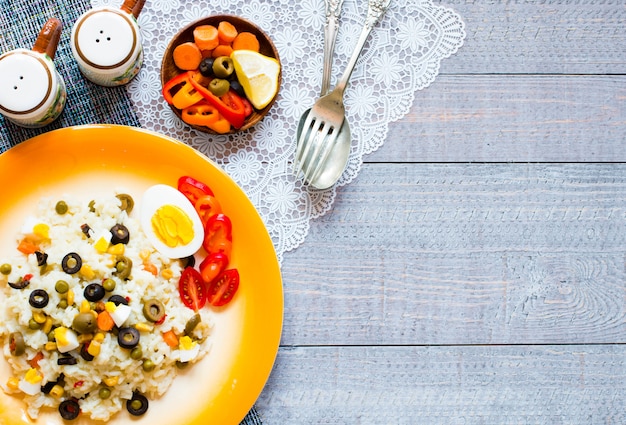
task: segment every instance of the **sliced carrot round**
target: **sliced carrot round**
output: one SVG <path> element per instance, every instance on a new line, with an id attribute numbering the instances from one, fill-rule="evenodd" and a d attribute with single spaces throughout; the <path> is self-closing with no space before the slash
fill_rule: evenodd
<path id="1" fill-rule="evenodd" d="M 173 59 L 175 64 L 179 69 L 184 70 L 193 70 L 197 69 L 202 59 L 202 54 L 200 50 L 196 44 L 192 42 L 187 42 L 179 45 L 174 49 L 173 54 Z"/>
<path id="2" fill-rule="evenodd" d="M 238 34 L 238 32 L 234 25 L 227 21 L 221 21 L 218 26 L 218 36 L 222 44 L 227 44 L 231 43 L 235 39 Z"/>
<path id="3" fill-rule="evenodd" d="M 254 51 L 259 52 L 260 47 L 259 42 L 257 38 L 253 33 L 247 32 L 240 32 L 233 41 L 232 46 L 233 50 L 250 50 Z"/>
<path id="4" fill-rule="evenodd" d="M 200 50 L 211 50 L 219 45 L 218 30 L 215 26 L 211 25 L 201 25 L 194 28 L 193 34 L 195 43 Z"/>

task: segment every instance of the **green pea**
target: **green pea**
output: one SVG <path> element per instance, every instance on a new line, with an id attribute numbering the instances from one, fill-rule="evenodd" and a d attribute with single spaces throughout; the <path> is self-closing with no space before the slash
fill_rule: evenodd
<path id="1" fill-rule="evenodd" d="M 68 206 L 65 201 L 61 201 L 63 200 L 60 201 L 59 200 L 55 206 L 55 211 L 58 213 L 56 214 L 62 215 L 66 214 L 68 210 Z"/>
<path id="2" fill-rule="evenodd" d="M 64 309 L 68 307 L 68 303 L 66 299 L 61 299 L 58 304 L 57 307 L 61 309 Z"/>
<path id="3" fill-rule="evenodd" d="M 47 335 L 48 341 L 53 342 L 55 341 L 55 331 L 53 328 Z"/>
<path id="4" fill-rule="evenodd" d="M 130 404 L 132 409 L 136 411 L 140 410 L 142 408 L 143 404 L 140 400 L 132 400 Z"/>
<path id="5" fill-rule="evenodd" d="M 8 275 L 11 273 L 12 269 L 12 268 L 11 264 L 5 263 L 1 265 L 0 266 L 0 273 L 2 273 L 4 275 Z"/>
<path id="6" fill-rule="evenodd" d="M 38 330 L 41 328 L 41 324 L 37 323 L 34 319 L 31 318 L 28 325 L 29 329 L 34 330 Z"/>
<path id="7" fill-rule="evenodd" d="M 130 357 L 135 360 L 138 360 L 142 358 L 143 354 L 142 348 L 140 346 L 136 346 L 138 347 L 133 348 L 130 353 Z"/>
<path id="8" fill-rule="evenodd" d="M 67 293 L 69 289 L 69 285 L 66 281 L 62 280 L 58 280 L 55 285 L 55 289 L 57 293 L 63 294 Z"/>
<path id="9" fill-rule="evenodd" d="M 154 370 L 155 366 L 156 366 L 152 360 L 147 359 L 143 361 L 142 367 L 145 372 L 149 372 L 153 370 Z"/>
<path id="10" fill-rule="evenodd" d="M 105 291 L 110 292 L 114 291 L 116 286 L 116 282 L 112 279 L 110 278 L 106 278 L 102 283 L 102 285 L 105 290 Z"/>
<path id="11" fill-rule="evenodd" d="M 111 391 L 109 388 L 103 387 L 99 390 L 98 394 L 100 399 L 108 399 L 111 395 Z"/>

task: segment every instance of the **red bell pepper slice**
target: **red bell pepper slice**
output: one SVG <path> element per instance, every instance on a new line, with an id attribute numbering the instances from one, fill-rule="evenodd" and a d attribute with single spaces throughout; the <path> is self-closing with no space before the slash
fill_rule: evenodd
<path id="1" fill-rule="evenodd" d="M 196 203 L 201 197 L 208 195 L 213 196 L 215 195 L 208 185 L 190 176 L 183 175 L 179 178 L 177 184 L 177 189 L 187 197 L 194 207 Z"/>
<path id="2" fill-rule="evenodd" d="M 191 84 L 189 72 L 184 72 L 170 79 L 164 86 L 162 92 L 164 98 L 168 104 L 172 105 L 178 109 L 183 109 L 196 103 L 203 99 L 203 96 L 195 90 L 195 87 Z"/>
<path id="3" fill-rule="evenodd" d="M 208 219 L 205 226 L 205 236 L 203 242 L 203 247 L 208 254 L 218 253 L 219 252 L 224 253 L 229 259 L 232 248 L 232 224 L 230 219 L 226 214 L 221 213 L 210 216 Z"/>
<path id="4" fill-rule="evenodd" d="M 245 111 L 245 107 L 241 99 L 232 89 L 224 95 L 220 97 L 215 96 L 210 90 L 202 85 L 194 77 L 200 72 L 194 71 L 188 71 L 189 75 L 189 81 L 194 88 L 202 97 L 215 106 L 223 117 L 230 122 L 233 127 L 237 128 L 241 128 L 246 118 Z"/>

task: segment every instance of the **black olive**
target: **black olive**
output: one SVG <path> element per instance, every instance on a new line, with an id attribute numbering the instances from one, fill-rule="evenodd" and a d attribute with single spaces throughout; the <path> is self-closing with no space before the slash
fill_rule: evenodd
<path id="1" fill-rule="evenodd" d="M 29 285 L 30 283 L 30 278 L 24 277 L 20 277 L 17 282 L 8 282 L 8 284 L 11 288 L 16 289 L 23 289 Z"/>
<path id="2" fill-rule="evenodd" d="M 199 66 L 199 70 L 201 74 L 205 77 L 210 77 L 214 75 L 213 68 L 214 58 L 208 57 L 202 60 Z"/>
<path id="3" fill-rule="evenodd" d="M 91 228 L 88 224 L 84 223 L 86 224 L 81 225 L 81 230 L 86 237 L 89 238 L 90 238 L 90 234 Z"/>
<path id="4" fill-rule="evenodd" d="M 44 308 L 48 304 L 49 300 L 49 295 L 45 290 L 41 289 L 37 289 L 32 291 L 29 298 L 29 302 L 32 307 L 37 308 Z"/>
<path id="5" fill-rule="evenodd" d="M 57 363 L 59 366 L 68 365 L 76 365 L 78 361 L 77 360 L 76 358 L 72 356 L 67 356 L 69 357 L 59 357 L 57 361 Z"/>
<path id="6" fill-rule="evenodd" d="M 48 381 L 45 385 L 41 386 L 41 391 L 45 394 L 49 394 L 52 389 L 58 383 L 55 381 Z"/>
<path id="7" fill-rule="evenodd" d="M 190 256 L 180 259 L 182 268 L 190 267 L 194 267 L 195 265 L 195 257 L 194 255 L 190 255 Z"/>
<path id="8" fill-rule="evenodd" d="M 82 260 L 79 254 L 73 252 L 67 254 L 62 260 L 62 268 L 66 273 L 71 274 L 75 274 L 81 269 L 82 265 Z"/>
<path id="9" fill-rule="evenodd" d="M 66 420 L 74 420 L 79 416 L 80 412 L 80 407 L 78 403 L 75 399 L 68 399 L 60 403 L 59 408 L 59 412 L 62 418 Z"/>
<path id="10" fill-rule="evenodd" d="M 122 224 L 115 224 L 110 230 L 112 236 L 111 241 L 112 244 L 119 244 L 117 243 L 128 244 L 130 236 L 128 228 Z"/>
<path id="11" fill-rule="evenodd" d="M 40 266 L 47 264 L 48 254 L 41 251 L 36 251 L 35 253 L 37 261 L 37 265 Z"/>
<path id="12" fill-rule="evenodd" d="M 235 79 L 236 80 L 231 80 L 230 84 L 230 88 L 234 90 L 239 96 L 244 97 L 246 96 L 243 87 L 239 81 Z"/>
<path id="13" fill-rule="evenodd" d="M 117 306 L 121 304 L 128 305 L 129 303 L 127 299 L 119 295 L 113 295 L 107 300 L 110 302 L 112 302 Z"/>
<path id="14" fill-rule="evenodd" d="M 103 299 L 105 295 L 105 289 L 101 284 L 97 283 L 91 283 L 85 287 L 84 292 L 84 296 L 88 301 L 95 302 L 99 301 Z"/>
<path id="15" fill-rule="evenodd" d="M 122 348 L 131 349 L 137 346 L 139 342 L 140 336 L 139 331 L 135 328 L 131 327 L 127 327 L 119 329 L 118 338 L 118 343 Z"/>
<path id="16" fill-rule="evenodd" d="M 92 361 L 94 358 L 94 356 L 89 353 L 88 350 L 89 344 L 87 343 L 83 344 L 82 345 L 80 351 L 80 356 L 86 361 Z"/>
<path id="17" fill-rule="evenodd" d="M 126 402 L 126 406 L 128 411 L 131 415 L 137 416 L 141 416 L 148 410 L 149 404 L 148 399 L 143 395 L 139 392 L 135 391 L 132 398 Z"/>

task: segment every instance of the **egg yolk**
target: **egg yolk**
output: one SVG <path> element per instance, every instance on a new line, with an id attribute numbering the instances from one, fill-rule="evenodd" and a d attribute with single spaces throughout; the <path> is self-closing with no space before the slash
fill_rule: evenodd
<path id="1" fill-rule="evenodd" d="M 157 209 L 151 219 L 152 228 L 159 240 L 167 246 L 173 248 L 180 245 L 187 245 L 193 240 L 194 234 L 192 221 L 182 209 L 174 205 L 166 204 Z"/>

